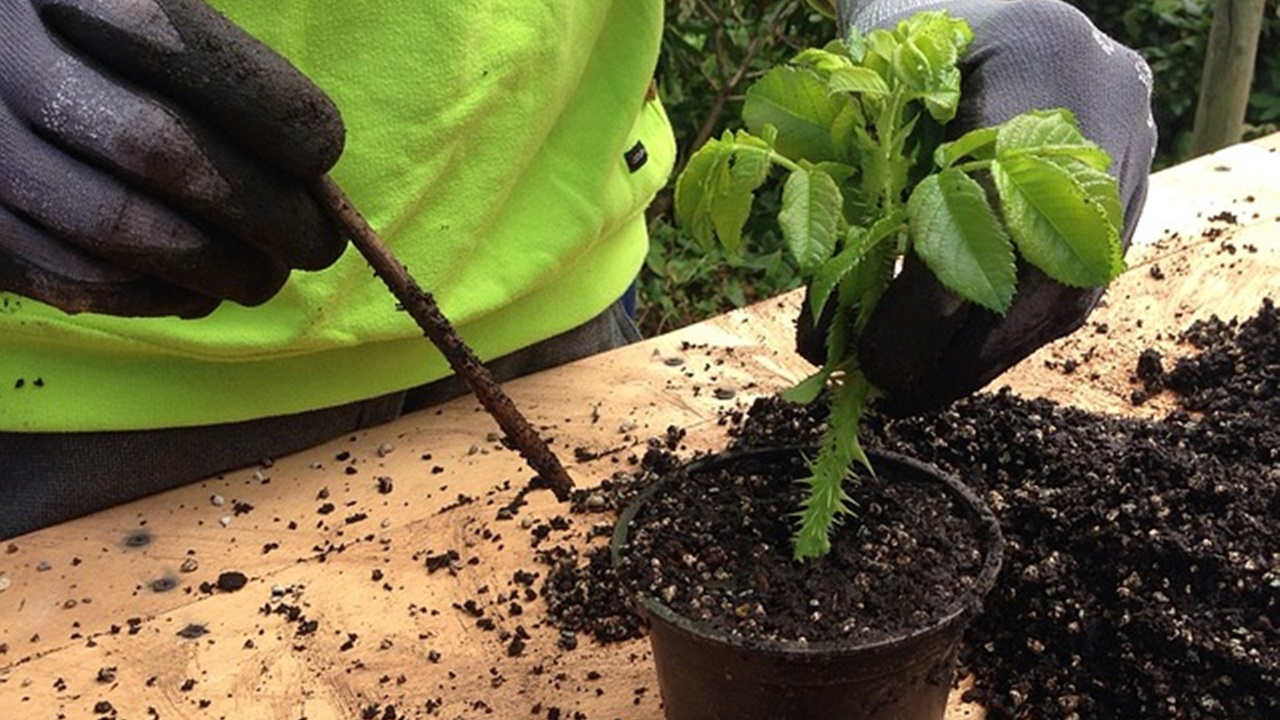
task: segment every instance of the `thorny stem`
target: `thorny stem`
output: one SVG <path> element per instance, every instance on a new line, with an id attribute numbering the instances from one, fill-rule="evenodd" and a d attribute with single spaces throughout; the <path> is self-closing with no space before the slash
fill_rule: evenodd
<path id="1" fill-rule="evenodd" d="M 574 483 L 556 456 L 494 379 L 488 369 L 465 343 L 439 308 L 432 295 L 419 287 L 408 271 L 396 258 L 338 185 L 326 175 L 316 184 L 315 192 L 357 248 L 434 345 L 440 350 L 455 372 L 466 381 L 475 396 L 496 421 L 528 463 L 561 501 L 568 500 Z"/>

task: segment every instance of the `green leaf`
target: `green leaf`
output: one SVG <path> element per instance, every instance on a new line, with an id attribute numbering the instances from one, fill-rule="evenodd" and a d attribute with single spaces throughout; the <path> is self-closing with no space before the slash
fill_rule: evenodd
<path id="1" fill-rule="evenodd" d="M 999 126 L 996 144 L 996 158 L 1007 159 L 1018 155 L 1031 154 L 1042 157 L 1060 157 L 1076 159 L 1097 170 L 1106 171 L 1112 160 L 1106 152 L 1082 135 L 1072 114 L 1065 108 L 1045 111 L 1031 111 L 1015 117 Z"/>
<path id="2" fill-rule="evenodd" d="M 899 24 L 898 33 L 914 42 L 926 56 L 933 68 L 940 69 L 956 65 L 960 57 L 966 52 L 974 37 L 971 28 L 965 20 L 954 17 L 944 11 L 929 11 L 917 13 Z"/>
<path id="3" fill-rule="evenodd" d="M 792 59 L 792 64 L 805 66 L 813 68 L 821 75 L 825 77 L 838 70 L 852 67 L 852 62 L 847 56 L 829 50 L 813 48 L 805 48 Z"/>
<path id="4" fill-rule="evenodd" d="M 849 307 L 844 307 L 837 303 L 835 311 L 832 316 L 831 324 L 828 329 L 824 347 L 825 353 L 824 366 L 833 370 L 849 356 L 850 338 L 852 331 L 851 313 Z"/>
<path id="5" fill-rule="evenodd" d="M 838 93 L 844 92 L 851 93 L 881 96 L 889 94 L 889 87 L 882 77 L 873 70 L 863 67 L 848 66 L 835 69 L 831 72 L 828 81 L 829 92 Z"/>
<path id="6" fill-rule="evenodd" d="M 846 102 L 830 128 L 831 143 L 835 156 L 844 159 L 856 158 L 859 153 L 858 148 L 866 148 L 872 145 L 870 139 L 867 135 L 865 129 L 867 122 L 860 103 L 851 100 Z"/>
<path id="7" fill-rule="evenodd" d="M 955 140 L 941 145 L 935 150 L 934 159 L 936 166 L 944 169 L 950 167 L 960 160 L 966 157 L 971 157 L 979 159 L 990 159 L 994 156 L 995 144 L 999 128 L 995 127 L 975 129 L 963 135 Z"/>
<path id="8" fill-rule="evenodd" d="M 1109 223 L 1116 230 L 1117 238 L 1123 227 L 1123 213 L 1116 180 L 1108 173 L 1068 158 L 1050 158 L 1050 161 L 1060 166 L 1072 175 L 1089 196 L 1105 213 Z"/>
<path id="9" fill-rule="evenodd" d="M 898 255 L 896 243 L 882 243 L 868 247 L 865 257 L 851 273 L 840 283 L 839 292 L 840 304 L 849 308 L 854 330 L 859 334 L 864 330 L 876 306 L 890 283 Z"/>
<path id="10" fill-rule="evenodd" d="M 930 67 L 929 59 L 916 45 L 911 39 L 907 38 L 898 43 L 892 59 L 894 71 L 907 88 L 918 94 L 922 94 L 930 90 L 930 79 L 934 74 L 934 69 Z"/>
<path id="11" fill-rule="evenodd" d="M 825 388 L 831 372 L 827 367 L 823 367 L 794 386 L 782 392 L 779 396 L 785 401 L 797 404 L 807 405 L 815 400 Z"/>
<path id="12" fill-rule="evenodd" d="M 842 195 L 834 180 L 823 171 L 800 169 L 791 173 L 783 187 L 782 206 L 778 218 L 784 238 L 803 275 L 810 276 L 830 258 L 835 251 L 842 206 Z"/>
<path id="13" fill-rule="evenodd" d="M 764 182 L 772 165 L 767 149 L 761 141 L 746 135 L 740 131 L 738 146 L 730 156 L 727 164 L 728 178 L 723 184 L 711 207 L 712 220 L 722 245 L 730 256 L 736 256 L 741 246 L 743 228 L 750 216 L 755 190 Z M 761 150 L 754 152 L 747 149 L 758 145 Z"/>
<path id="14" fill-rule="evenodd" d="M 730 144 L 712 138 L 696 151 L 677 180 L 675 191 L 675 209 L 678 223 L 686 229 L 704 251 L 710 251 L 716 244 L 712 207 L 718 192 L 718 184 L 732 152 Z"/>
<path id="15" fill-rule="evenodd" d="M 810 311 L 813 317 L 820 317 L 831 293 L 846 276 L 855 269 L 865 253 L 867 231 L 863 228 L 855 226 L 850 228 L 847 234 L 844 248 L 818 268 L 809 284 L 809 293 Z"/>
<path id="16" fill-rule="evenodd" d="M 977 182 L 959 170 L 950 169 L 928 177 L 916 187 L 907 203 L 913 246 L 917 254 L 944 285 L 965 299 L 1002 314 L 1008 310 L 1016 287 L 1016 266 L 1012 243 L 1003 229 L 982 188 Z"/>
<path id="17" fill-rule="evenodd" d="M 868 232 L 865 240 L 866 250 L 868 252 L 880 245 L 879 244 L 905 228 L 908 218 L 907 214 L 904 210 L 900 209 L 877 219 Z M 906 247 L 900 248 L 895 246 L 892 251 L 897 255 L 904 251 Z"/>
<path id="18" fill-rule="evenodd" d="M 770 70 L 747 91 L 743 112 L 744 123 L 752 133 L 760 135 L 767 124 L 775 126 L 779 132 L 775 147 L 778 152 L 794 160 L 803 158 L 815 162 L 840 159 L 833 146 L 831 136 L 831 125 L 849 99 L 830 95 L 826 83 L 812 69 L 780 65 Z"/>
<path id="19" fill-rule="evenodd" d="M 862 63 L 865 57 L 867 50 L 867 44 L 866 37 L 854 27 L 850 25 L 848 32 L 844 40 L 844 47 L 851 60 L 856 63 Z"/>
<path id="20" fill-rule="evenodd" d="M 900 40 L 892 32 L 882 29 L 876 29 L 864 36 L 862 64 L 880 74 L 889 81 L 893 71 L 893 63 Z M 853 50 L 851 46 L 851 54 Z"/>
<path id="21" fill-rule="evenodd" d="M 692 156 L 676 183 L 675 206 L 677 219 L 706 252 L 713 248 L 717 238 L 731 257 L 740 249 L 743 228 L 750 215 L 755 190 L 764 182 L 772 164 L 767 140 L 754 137 L 744 131 L 733 134 L 727 131 L 718 139 L 711 139 Z M 770 129 L 766 127 L 766 136 L 771 135 Z"/>
<path id="22" fill-rule="evenodd" d="M 1106 285 L 1123 270 L 1122 250 L 1119 242 L 1118 199 L 1112 199 L 1104 187 L 1109 176 L 1081 163 L 1069 166 L 1032 156 L 1024 155 L 995 161 L 992 168 L 1006 223 L 1022 256 L 1058 282 L 1075 287 L 1091 287 Z"/>
<path id="23" fill-rule="evenodd" d="M 961 75 L 957 66 L 960 54 L 973 38 L 966 23 L 941 12 L 919 13 L 900 23 L 895 33 L 901 38 L 893 56 L 893 67 L 907 88 L 918 98 L 924 101 L 927 110 L 935 120 L 945 123 L 954 117 L 959 104 Z"/>
<path id="24" fill-rule="evenodd" d="M 836 162 L 822 162 L 810 165 L 809 169 L 823 172 L 833 178 L 838 186 L 842 186 L 850 180 L 857 172 L 857 168 L 853 166 Z"/>

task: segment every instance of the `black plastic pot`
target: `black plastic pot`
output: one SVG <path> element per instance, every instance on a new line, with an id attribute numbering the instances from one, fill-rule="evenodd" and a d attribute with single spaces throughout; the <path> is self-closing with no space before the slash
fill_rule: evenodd
<path id="1" fill-rule="evenodd" d="M 682 616 L 654 597 L 639 598 L 640 611 L 646 618 L 667 720 L 942 720 L 952 684 L 956 654 L 962 634 L 996 580 L 1002 558 L 1003 540 L 993 514 L 973 491 L 933 467 L 896 454 L 878 452 L 870 455 L 878 474 L 899 482 L 934 483 L 946 489 L 970 515 L 975 533 L 984 548 L 983 568 L 973 590 L 933 625 L 910 634 L 872 643 L 750 641 L 735 637 Z M 633 517 L 662 485 L 660 480 L 622 512 L 611 544 L 615 565 L 620 562 Z M 751 452 L 787 458 L 805 450 L 791 448 Z M 719 463 L 742 458 L 742 454 L 715 456 L 698 463 Z"/>

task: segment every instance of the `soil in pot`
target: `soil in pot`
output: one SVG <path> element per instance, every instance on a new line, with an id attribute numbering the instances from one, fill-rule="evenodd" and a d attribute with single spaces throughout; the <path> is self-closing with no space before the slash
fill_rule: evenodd
<path id="1" fill-rule="evenodd" d="M 1164 387 L 1178 394 L 1183 408 L 1158 421 L 1121 419 L 999 393 L 977 395 L 936 414 L 876 427 L 882 442 L 952 471 L 986 496 L 1000 518 L 1007 545 L 1001 580 L 969 630 L 960 660 L 975 678 L 974 698 L 986 706 L 990 720 L 1127 718 L 1269 720 L 1280 717 L 1280 532 L 1280 393 L 1280 312 L 1268 301 L 1253 318 L 1237 323 L 1210 321 L 1189 328 L 1185 338 L 1195 348 L 1178 361 L 1150 357 L 1135 370 L 1136 401 Z M 604 551 L 597 548 L 583 563 L 558 562 L 548 574 L 545 591 L 554 619 L 588 636 L 599 627 L 616 630 L 625 610 Z M 763 403 L 749 413 L 727 417 L 743 445 L 813 442 L 822 422 L 820 408 Z M 670 457 L 654 450 L 644 465 L 659 468 Z M 629 489 L 619 484 L 610 496 L 624 503 Z M 597 636 L 614 639 L 636 635 L 632 629 Z"/>
<path id="2" fill-rule="evenodd" d="M 792 558 L 791 539 L 803 492 L 796 480 L 807 474 L 803 451 L 779 450 L 705 459 L 664 478 L 627 512 L 615 537 L 623 583 L 644 600 L 668 718 L 808 718 L 817 713 L 840 718 L 890 718 L 908 720 L 940 718 L 949 693 L 958 639 L 999 571 L 1000 537 L 994 518 L 969 490 L 901 457 L 874 457 L 879 476 L 862 475 L 851 492 L 859 501 L 859 514 L 837 529 L 830 555 L 801 564 Z"/>

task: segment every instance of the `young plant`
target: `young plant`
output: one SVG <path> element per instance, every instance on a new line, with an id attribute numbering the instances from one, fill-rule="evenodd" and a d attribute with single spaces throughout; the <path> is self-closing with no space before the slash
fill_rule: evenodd
<path id="1" fill-rule="evenodd" d="M 944 144 L 942 127 L 955 116 L 961 93 L 958 61 L 974 37 L 966 22 L 941 12 L 922 12 L 891 30 L 877 30 L 800 52 L 790 64 L 769 70 L 748 90 L 743 114 L 746 128 L 707 142 L 691 157 L 676 186 L 676 216 L 705 249 L 718 241 L 730 253 L 740 252 L 755 193 L 776 166 L 787 172 L 778 223 L 807 290 L 810 314 L 826 319 L 826 360 L 818 372 L 785 394 L 790 401 L 811 402 L 824 388 L 830 390 L 830 419 L 818 452 L 809 462 L 808 490 L 794 538 L 794 557 L 802 560 L 827 554 L 832 526 L 856 504 L 845 488 L 855 461 L 871 470 L 857 433 L 865 407 L 878 394 L 859 369 L 855 344 L 904 255 L 914 253 L 954 294 L 994 312 L 1005 314 L 1015 293 L 1017 256 L 1063 284 L 1080 287 L 1106 285 L 1124 269 L 1120 234 L 1122 212 L 1108 154 L 1082 136 L 1072 115 L 1063 109 L 1028 112 L 998 126 L 975 130 Z"/>

